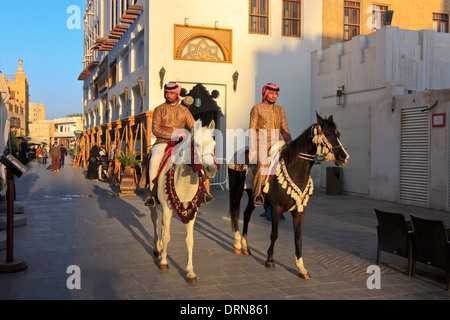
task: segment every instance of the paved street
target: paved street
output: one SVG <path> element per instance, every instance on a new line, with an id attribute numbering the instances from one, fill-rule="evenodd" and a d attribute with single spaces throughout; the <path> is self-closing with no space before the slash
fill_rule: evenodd
<path id="1" fill-rule="evenodd" d="M 304 262 L 313 279 L 304 281 L 298 277 L 294 261 L 294 248 L 292 219 L 288 213 L 285 220 L 280 222 L 280 234 L 275 247 L 275 269 L 265 269 L 264 264 L 269 243 L 270 222 L 260 215 L 262 209 L 258 208 L 252 216 L 248 239 L 252 256 L 237 255 L 232 251 L 233 239 L 228 211 L 228 193 L 215 186 L 212 191 L 218 200 L 214 203 L 200 208 L 194 231 L 194 269 L 198 277 L 198 285 L 188 285 L 185 280 L 186 249 L 184 227 L 178 217 L 173 217 L 169 250 L 169 271 L 159 271 L 157 259 L 153 257 L 153 229 L 148 209 L 143 204 L 144 194 L 134 198 L 119 198 L 108 183 L 85 180 L 83 169 L 72 169 L 69 158 L 64 168 L 56 174 L 33 161 L 27 165 L 30 171 L 16 182 L 17 200 L 24 205 L 25 225 L 14 229 L 14 258 L 25 260 L 29 267 L 24 271 L 12 273 L 0 273 L 0 299 L 20 300 L 25 299 L 72 300 L 89 299 L 150 300 L 297 300 L 301 299 L 320 300 L 383 300 L 391 299 L 422 300 L 450 300 L 450 293 L 445 290 L 445 272 L 417 263 L 417 277 L 411 278 L 404 274 L 407 264 L 405 259 L 382 252 L 381 277 L 381 289 L 368 289 L 366 282 L 370 274 L 366 272 L 368 267 L 375 264 L 377 239 L 374 207 L 442 219 L 450 226 L 450 213 L 377 201 L 347 195 L 327 196 L 324 190 L 316 189 L 309 203 L 304 225 Z M 72 273 L 67 273 L 68 266 L 79 266 L 81 273 L 81 289 L 69 289 L 66 282 Z M 6 249 L 0 252 L 1 263 L 5 261 Z"/>

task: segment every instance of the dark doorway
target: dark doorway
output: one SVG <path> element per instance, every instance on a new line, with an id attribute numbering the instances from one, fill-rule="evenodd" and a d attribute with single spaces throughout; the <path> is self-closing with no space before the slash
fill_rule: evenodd
<path id="1" fill-rule="evenodd" d="M 192 105 L 186 106 L 192 114 L 195 120 L 201 119 L 202 123 L 202 126 L 207 126 L 214 120 L 217 128 L 219 117 L 224 116 L 221 110 L 218 106 L 215 100 L 219 95 L 219 91 L 214 90 L 210 93 L 202 84 L 197 84 L 186 94 L 194 99 Z"/>

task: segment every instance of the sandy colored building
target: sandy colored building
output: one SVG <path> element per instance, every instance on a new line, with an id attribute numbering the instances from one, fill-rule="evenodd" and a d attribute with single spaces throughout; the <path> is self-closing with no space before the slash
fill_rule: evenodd
<path id="1" fill-rule="evenodd" d="M 438 0 L 385 1 L 307 0 L 210 0 L 206 7 L 203 1 L 101 1 L 87 0 L 85 16 L 85 67 L 78 79 L 83 81 L 83 113 L 85 146 L 102 140 L 107 146 L 118 139 L 130 148 L 139 148 L 145 153 L 151 145 L 150 134 L 153 109 L 163 101 L 163 84 L 168 81 L 178 81 L 195 103 L 188 106 L 196 118 L 215 120 L 216 128 L 225 134 L 228 129 L 248 129 L 250 108 L 261 101 L 261 88 L 267 81 L 280 85 L 281 91 L 277 103 L 284 107 L 292 137 L 296 137 L 315 120 L 315 111 L 334 116 L 351 157 L 349 162 L 343 169 L 343 191 L 384 200 L 411 202 L 407 196 L 414 195 L 413 187 L 401 182 L 409 179 L 399 171 L 406 156 L 399 153 L 399 133 L 405 132 L 401 122 L 401 115 L 415 110 L 408 100 L 414 95 L 421 103 L 419 111 L 432 107 L 438 99 L 438 106 L 431 109 L 433 113 L 446 113 L 449 82 L 449 26 L 450 1 Z M 435 165 L 435 150 L 429 161 L 421 165 L 422 175 L 427 183 L 419 188 L 428 188 L 421 205 L 439 208 L 450 208 L 450 166 L 428 171 L 428 165 Z M 325 166 L 318 166 L 314 173 L 315 185 L 325 187 Z M 433 116 L 432 112 L 420 112 L 425 125 L 429 125 Z M 430 127 L 428 140 L 447 129 Z M 232 138 L 226 141 L 226 150 L 215 149 L 226 156 L 230 153 L 228 141 L 233 148 Z M 445 187 L 435 176 L 445 169 Z M 393 11 L 390 23 L 384 19 Z M 450 154 L 446 139 L 445 154 Z"/>
<path id="2" fill-rule="evenodd" d="M 42 102 L 40 103 L 30 103 L 30 106 L 28 116 L 28 121 L 31 122 L 37 122 L 41 120 L 45 120 L 45 107 Z"/>
<path id="3" fill-rule="evenodd" d="M 17 135 L 24 136 L 27 134 L 27 115 L 29 108 L 29 84 L 26 76 L 24 72 L 23 61 L 21 58 L 18 62 L 17 72 L 13 75 L 9 75 L 5 74 L 7 80 L 6 82 L 8 87 L 10 91 L 10 99 L 7 104 L 8 114 L 9 119 L 13 119 L 10 123 L 12 131 L 16 131 Z"/>
<path id="4" fill-rule="evenodd" d="M 226 139 L 226 129 L 248 128 L 251 108 L 261 101 L 261 90 L 267 82 L 279 84 L 281 91 L 278 103 L 284 107 L 293 137 L 297 137 L 310 122 L 309 116 L 310 102 L 310 53 L 321 46 L 322 22 L 322 6 L 320 1 L 306 0 L 287 1 L 283 0 L 259 1 L 232 0 L 228 1 L 210 0 L 207 5 L 201 0 L 147 1 L 107 1 L 87 0 L 85 16 L 85 67 L 78 78 L 83 81 L 83 106 L 84 134 L 88 140 L 87 146 L 101 139 L 106 145 L 118 138 L 131 136 L 134 142 L 129 144 L 147 153 L 151 143 L 151 120 L 154 108 L 164 102 L 163 84 L 170 81 L 177 81 L 197 103 L 189 106 L 195 117 L 207 121 L 214 118 L 216 126 Z M 139 133 L 131 135 L 130 130 Z"/>
<path id="5" fill-rule="evenodd" d="M 446 0 L 412 0 L 408 1 L 400 0 L 389 0 L 375 1 L 371 0 L 349 1 L 323 0 L 322 13 L 323 32 L 322 41 L 322 49 L 326 49 L 331 45 L 339 42 L 351 40 L 351 38 L 360 34 L 365 35 L 372 33 L 381 28 L 386 10 L 391 10 L 394 12 L 392 18 L 391 25 L 401 29 L 416 30 L 427 29 L 447 33 L 449 32 L 449 23 L 450 1 Z"/>
<path id="6" fill-rule="evenodd" d="M 55 129 L 54 122 L 53 120 L 40 120 L 35 122 L 29 123 L 29 138 L 30 136 L 32 142 L 37 143 L 45 143 L 50 145 L 54 140 L 54 133 Z"/>
<path id="7" fill-rule="evenodd" d="M 83 128 L 82 120 L 81 116 L 79 117 L 70 117 L 58 118 L 53 120 L 54 126 L 54 142 L 64 145 L 66 149 L 72 149 L 75 143 L 76 137 L 75 132 L 81 132 Z"/>

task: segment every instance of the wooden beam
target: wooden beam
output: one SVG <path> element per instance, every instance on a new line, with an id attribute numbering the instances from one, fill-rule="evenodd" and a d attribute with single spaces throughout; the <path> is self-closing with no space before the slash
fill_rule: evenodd
<path id="1" fill-rule="evenodd" d="M 130 3 L 129 7 L 131 10 L 135 10 L 144 11 L 144 6 L 140 5 L 131 5 Z"/>
<path id="2" fill-rule="evenodd" d="M 115 39 L 120 39 L 121 36 L 116 34 L 112 34 L 112 32 L 109 36 L 110 38 Z"/>
<path id="3" fill-rule="evenodd" d="M 141 12 L 137 10 L 128 10 L 130 9 L 126 10 L 126 14 L 129 15 L 136 15 L 136 16 L 140 15 Z"/>
<path id="4" fill-rule="evenodd" d="M 121 21 L 119 22 L 131 24 L 133 23 L 133 20 L 121 18 L 119 20 Z"/>
<path id="5" fill-rule="evenodd" d="M 126 31 L 117 31 L 111 30 L 110 32 L 110 36 L 111 34 L 119 36 L 124 35 L 122 34 Z"/>
<path id="6" fill-rule="evenodd" d="M 128 25 L 116 24 L 116 25 L 113 30 L 119 29 L 122 30 L 128 30 L 129 26 Z"/>
<path id="7" fill-rule="evenodd" d="M 97 37 L 96 42 L 96 43 L 99 42 L 103 42 L 109 40 L 107 38 L 101 37 Z"/>
<path id="8" fill-rule="evenodd" d="M 136 16 L 132 15 L 124 14 L 123 13 L 122 18 L 126 19 L 130 19 L 135 20 L 136 18 Z"/>

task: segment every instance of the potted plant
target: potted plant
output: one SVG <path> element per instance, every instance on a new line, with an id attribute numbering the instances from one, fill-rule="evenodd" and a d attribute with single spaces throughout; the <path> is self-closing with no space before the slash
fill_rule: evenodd
<path id="1" fill-rule="evenodd" d="M 123 167 L 123 171 L 125 175 L 128 174 L 133 174 L 133 170 L 135 166 L 140 164 L 142 160 L 135 159 L 139 156 L 138 155 L 135 151 L 129 152 L 123 152 L 123 150 L 120 154 L 115 156 L 120 162 L 121 163 Z"/>
<path id="2" fill-rule="evenodd" d="M 140 164 L 141 160 L 136 159 L 139 155 L 134 151 L 130 152 L 122 152 L 114 157 L 118 159 L 123 167 L 123 172 L 121 175 L 119 187 L 121 192 L 124 197 L 130 195 L 134 197 L 136 188 L 136 182 L 134 178 L 134 167 Z"/>

